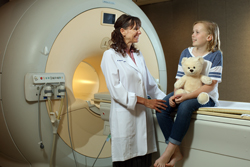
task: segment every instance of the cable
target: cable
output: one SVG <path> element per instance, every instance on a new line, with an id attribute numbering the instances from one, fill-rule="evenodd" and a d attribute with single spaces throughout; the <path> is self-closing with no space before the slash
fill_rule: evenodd
<path id="1" fill-rule="evenodd" d="M 44 87 L 47 84 L 45 83 L 46 84 L 42 85 L 39 91 L 38 100 L 38 120 L 39 136 L 40 142 L 39 142 L 41 150 L 42 148 L 43 150 L 44 146 L 42 140 L 41 133 L 41 129 L 40 114 L 40 98 L 41 92 Z M 68 129 L 69 137 L 72 151 L 76 167 L 78 166 L 75 154 L 72 143 L 70 129 L 69 122 L 68 107 L 68 98 L 67 91 L 65 91 L 66 93 L 66 97 L 67 111 L 67 115 Z M 102 151 L 106 143 L 110 138 L 110 134 L 109 134 L 102 147 L 97 157 L 94 162 L 92 167 L 94 167 L 94 166 Z"/>
<path id="2" fill-rule="evenodd" d="M 40 144 L 40 148 L 43 149 L 44 147 L 42 140 L 41 133 L 41 129 L 40 114 L 40 99 L 41 91 L 46 84 L 45 84 L 43 85 L 42 85 L 39 91 L 38 98 L 38 126 L 39 136 L 40 142 L 37 144 Z"/>
<path id="3" fill-rule="evenodd" d="M 67 111 L 67 115 L 68 129 L 69 137 L 72 151 L 75 162 L 76 167 L 77 167 L 77 163 L 75 155 L 73 148 L 73 145 L 72 144 L 70 131 L 69 122 L 68 109 L 68 98 L 67 91 L 65 91 L 66 93 L 66 97 Z"/>
<path id="4" fill-rule="evenodd" d="M 59 85 L 58 92 L 57 98 L 58 97 L 60 96 L 61 97 L 61 101 L 59 111 L 57 117 L 58 120 L 60 120 L 61 112 L 64 105 L 63 104 L 65 103 L 63 103 L 65 95 L 66 90 L 64 85 Z"/>
<path id="5" fill-rule="evenodd" d="M 94 166 L 102 151 L 107 141 L 110 139 L 111 135 L 112 134 L 109 134 L 102 147 L 99 153 L 92 166 L 93 167 L 94 167 Z"/>

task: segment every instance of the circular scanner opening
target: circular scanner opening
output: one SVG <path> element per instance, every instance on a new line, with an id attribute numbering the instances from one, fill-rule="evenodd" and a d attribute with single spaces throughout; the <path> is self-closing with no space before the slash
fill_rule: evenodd
<path id="1" fill-rule="evenodd" d="M 98 75 L 96 71 L 92 66 L 87 63 L 83 61 L 77 66 L 75 73 L 74 72 L 72 87 L 73 85 L 73 91 L 75 98 L 78 98 L 83 100 L 92 101 L 90 100 L 94 98 L 94 93 L 97 93 L 99 89 L 99 80 Z"/>

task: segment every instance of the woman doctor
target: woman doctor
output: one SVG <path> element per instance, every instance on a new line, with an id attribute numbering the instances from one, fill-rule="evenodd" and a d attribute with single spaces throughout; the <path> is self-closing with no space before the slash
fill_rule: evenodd
<path id="1" fill-rule="evenodd" d="M 167 106 L 162 102 L 166 101 L 157 99 L 163 99 L 166 95 L 159 88 L 147 68 L 143 57 L 140 51 L 135 48 L 134 43 L 137 43 L 141 33 L 140 29 L 141 25 L 139 18 L 124 14 L 117 19 L 114 25 L 115 30 L 111 33 L 111 42 L 110 49 L 104 52 L 101 64 L 101 66 L 106 82 L 108 88 L 111 95 L 110 125 L 111 133 L 111 143 L 113 167 L 148 167 L 152 165 L 151 160 L 151 153 L 156 152 L 157 151 L 154 128 L 152 113 L 149 108 L 154 109 L 159 112 Z M 148 99 L 148 95 L 153 99 Z"/>

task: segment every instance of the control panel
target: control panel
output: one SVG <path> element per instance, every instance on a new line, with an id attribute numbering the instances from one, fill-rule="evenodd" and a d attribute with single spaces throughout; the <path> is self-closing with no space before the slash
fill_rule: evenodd
<path id="1" fill-rule="evenodd" d="M 65 77 L 64 73 L 27 73 L 25 76 L 25 83 L 24 87 L 25 91 L 25 97 L 27 101 L 38 101 L 38 99 L 42 101 L 43 100 L 47 100 L 48 98 L 53 99 L 60 99 L 63 93 L 64 95 L 65 91 Z"/>
<path id="2" fill-rule="evenodd" d="M 33 83 L 36 84 L 51 83 L 63 83 L 61 82 L 65 83 L 65 77 L 63 73 L 40 73 L 42 74 L 37 73 L 35 74 L 33 74 Z"/>

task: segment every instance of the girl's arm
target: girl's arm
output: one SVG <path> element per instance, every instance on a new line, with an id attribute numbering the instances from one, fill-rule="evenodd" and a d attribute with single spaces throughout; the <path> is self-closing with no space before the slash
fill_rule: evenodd
<path id="1" fill-rule="evenodd" d="M 205 92 L 209 93 L 210 92 L 214 89 L 216 84 L 217 84 L 218 81 L 216 80 L 212 80 L 212 84 L 208 85 L 204 85 L 195 91 L 190 93 L 184 94 L 180 94 L 175 96 L 175 102 L 178 104 L 186 100 L 194 98 L 197 98 L 198 96 L 201 92 Z"/>
<path id="2" fill-rule="evenodd" d="M 176 89 L 174 86 L 174 95 L 169 98 L 169 104 L 172 108 L 176 107 L 175 97 L 175 93 Z M 176 83 L 178 80 L 180 79 L 176 79 Z"/>

